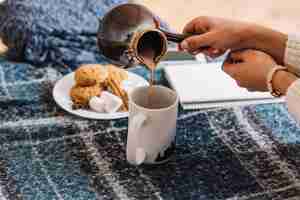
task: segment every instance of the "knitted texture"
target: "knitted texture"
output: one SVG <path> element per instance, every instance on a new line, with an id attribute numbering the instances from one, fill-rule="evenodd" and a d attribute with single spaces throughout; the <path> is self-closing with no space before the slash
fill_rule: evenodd
<path id="1" fill-rule="evenodd" d="M 29 62 L 38 66 L 43 66 L 50 63 L 60 66 L 67 66 L 73 68 L 82 63 L 88 63 L 103 62 L 104 58 L 98 52 L 96 36 L 99 24 L 98 20 L 110 9 L 117 4 L 126 3 L 126 0 L 34 0 L 6 0 L 0 7 L 1 12 L 0 21 L 0 36 L 9 49 L 7 55 L 9 59 Z"/>
<path id="2" fill-rule="evenodd" d="M 300 38 L 299 36 L 291 35 L 289 37 L 286 45 L 285 58 L 284 62 L 288 67 L 289 71 L 299 75 L 300 77 Z"/>

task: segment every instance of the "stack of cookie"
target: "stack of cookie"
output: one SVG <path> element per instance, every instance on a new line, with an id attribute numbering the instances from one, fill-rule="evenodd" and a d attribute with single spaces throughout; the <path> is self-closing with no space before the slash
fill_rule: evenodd
<path id="1" fill-rule="evenodd" d="M 72 100 L 74 109 L 85 108 L 90 108 L 90 102 L 92 98 L 96 97 L 100 97 L 104 91 L 109 92 L 121 99 L 122 104 L 121 111 L 128 111 L 128 97 L 126 91 L 122 89 L 121 85 L 124 80 L 128 79 L 128 75 L 126 71 L 111 65 L 86 64 L 79 67 L 75 72 L 75 84 L 72 88 L 70 92 L 70 96 Z"/>

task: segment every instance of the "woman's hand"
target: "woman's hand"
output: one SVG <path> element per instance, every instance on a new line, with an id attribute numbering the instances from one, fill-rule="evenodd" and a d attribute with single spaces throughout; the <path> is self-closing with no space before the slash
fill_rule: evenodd
<path id="1" fill-rule="evenodd" d="M 276 62 L 268 55 L 262 52 L 251 50 L 246 50 L 244 51 L 236 52 L 231 54 L 229 61 L 225 62 L 223 68 L 224 72 L 225 72 L 234 79 L 235 79 L 238 85 L 242 87 L 246 88 L 251 91 L 268 91 L 267 84 L 267 76 L 269 72 L 272 68 L 276 66 Z"/>
<path id="2" fill-rule="evenodd" d="M 267 78 L 268 74 L 272 68 L 276 66 L 276 62 L 272 58 L 272 57 L 262 52 L 251 50 L 246 50 L 237 52 L 231 54 L 230 58 L 224 65 L 223 70 L 234 79 L 236 80 L 237 84 L 241 87 L 246 88 L 250 91 L 268 91 L 267 82 Z M 282 94 L 286 94 L 288 88 L 297 77 L 285 71 L 280 71 L 274 74 L 273 81 L 273 85 L 274 89 L 282 93 Z"/>
<path id="3" fill-rule="evenodd" d="M 214 49 L 223 50 L 230 49 L 235 50 L 243 48 L 247 46 L 247 41 L 251 39 L 248 35 L 248 30 L 251 26 L 250 24 L 233 21 L 228 20 L 219 18 L 205 17 L 198 17 L 190 22 L 186 25 L 183 31 L 185 33 L 191 33 L 196 35 L 192 36 L 183 41 L 180 46 L 183 49 L 188 51 L 192 53 L 199 51 L 205 50 L 209 47 Z"/>
<path id="4" fill-rule="evenodd" d="M 254 24 L 211 17 L 198 17 L 190 22 L 186 25 L 183 32 L 196 35 L 189 37 L 180 44 L 180 48 L 194 54 L 202 52 L 209 56 L 215 57 L 220 55 L 226 50 L 230 49 L 234 51 L 244 49 L 255 49 L 264 51 L 272 56 L 279 63 L 283 63 L 285 47 L 287 36 L 279 32 Z"/>

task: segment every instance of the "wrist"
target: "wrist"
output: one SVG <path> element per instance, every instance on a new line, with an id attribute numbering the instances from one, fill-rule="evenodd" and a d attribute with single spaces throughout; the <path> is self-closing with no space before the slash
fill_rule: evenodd
<path id="1" fill-rule="evenodd" d="M 283 64 L 284 60 L 285 51 L 286 47 L 286 43 L 288 39 L 287 35 L 278 31 L 273 30 L 259 25 L 253 24 L 251 24 L 247 30 L 248 39 L 247 42 L 247 48 L 250 48 L 262 51 L 270 55 L 275 59 L 277 63 L 282 64 Z"/>
<path id="2" fill-rule="evenodd" d="M 242 41 L 244 41 L 244 48 L 254 49 L 258 49 L 258 47 L 262 45 L 259 38 L 261 37 L 262 31 L 258 29 L 261 29 L 261 27 L 255 24 L 250 24 L 250 23 L 243 29 L 241 39 L 242 37 Z"/>
<path id="3" fill-rule="evenodd" d="M 257 25 L 249 23 L 246 24 L 246 23 L 241 26 L 242 28 L 239 30 L 238 35 L 239 40 L 239 44 L 237 47 L 238 50 L 243 49 L 256 49 L 255 45 L 256 47 L 257 45 L 255 44 L 259 42 L 255 41 L 257 40 L 257 33 L 258 35 L 256 28 L 257 30 Z"/>
<path id="4" fill-rule="evenodd" d="M 272 84 L 275 90 L 285 95 L 286 94 L 288 89 L 291 85 L 292 83 L 298 79 L 295 75 L 291 73 L 286 71 L 280 70 L 275 73 L 272 80 Z"/>

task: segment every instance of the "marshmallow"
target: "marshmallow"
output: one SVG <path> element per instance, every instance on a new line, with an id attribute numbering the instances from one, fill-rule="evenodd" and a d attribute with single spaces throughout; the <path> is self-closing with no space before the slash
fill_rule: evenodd
<path id="1" fill-rule="evenodd" d="M 118 111 L 123 104 L 122 99 L 119 97 L 109 92 L 105 91 L 101 93 L 101 99 L 103 99 L 105 103 L 104 106 L 104 108 L 105 112 L 109 113 L 113 113 Z"/>
<path id="2" fill-rule="evenodd" d="M 127 92 L 132 89 L 134 85 L 133 85 L 131 81 L 125 80 L 123 82 L 122 80 L 121 87 L 121 88 Z"/>
<path id="3" fill-rule="evenodd" d="M 89 102 L 89 104 L 90 108 L 94 110 L 95 111 L 102 113 L 106 112 L 105 111 L 105 102 L 103 98 L 100 98 L 96 96 L 94 97 L 92 97 Z"/>

